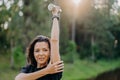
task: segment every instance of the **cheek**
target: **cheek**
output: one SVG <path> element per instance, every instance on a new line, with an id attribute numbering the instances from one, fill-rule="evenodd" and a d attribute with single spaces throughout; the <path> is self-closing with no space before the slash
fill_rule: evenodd
<path id="1" fill-rule="evenodd" d="M 34 53 L 34 56 L 36 60 L 39 56 L 45 56 L 47 58 L 51 57 L 50 56 L 50 52 L 49 51 L 47 52 L 43 52 L 43 54 L 41 55 L 38 53 Z"/>
<path id="2" fill-rule="evenodd" d="M 36 59 L 40 56 L 39 52 L 34 52 L 34 58 Z"/>
<path id="3" fill-rule="evenodd" d="M 47 60 L 50 58 L 50 52 L 46 52 L 45 55 L 46 58 L 44 59 Z"/>
<path id="4" fill-rule="evenodd" d="M 50 58 L 48 57 L 50 57 L 50 53 L 48 51 L 46 54 L 46 57 Z"/>
<path id="5" fill-rule="evenodd" d="M 34 58 L 36 59 L 38 55 L 35 53 L 34 54 Z"/>

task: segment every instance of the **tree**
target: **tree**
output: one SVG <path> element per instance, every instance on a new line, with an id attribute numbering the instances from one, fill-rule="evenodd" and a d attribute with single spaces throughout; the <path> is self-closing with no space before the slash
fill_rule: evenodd
<path id="1" fill-rule="evenodd" d="M 114 53 L 113 48 L 114 36 L 109 29 L 112 27 L 112 21 L 110 17 L 111 17 L 110 12 L 112 8 L 113 3 L 114 5 L 115 0 L 111 0 L 110 2 L 107 0 L 101 0 L 97 2 L 100 2 L 100 5 L 99 3 L 97 4 L 93 1 L 91 1 L 91 4 L 87 4 L 87 1 L 84 6 L 89 6 L 89 7 L 87 10 L 86 8 L 84 12 L 81 12 L 85 14 L 81 17 L 80 18 L 77 24 L 78 24 L 77 31 L 78 34 L 76 34 L 81 36 L 81 37 L 76 39 L 79 39 L 77 40 L 78 42 L 77 42 L 81 47 L 80 52 L 82 56 L 82 57 L 90 56 L 91 53 L 93 58 L 95 54 L 96 58 L 97 56 L 102 57 L 106 57 L 110 58 L 113 57 Z M 90 48 L 93 43 L 94 45 L 94 43 L 98 45 L 99 46 L 99 50 L 100 52 L 96 54 L 92 52 Z M 80 43 L 79 41 L 80 41 L 82 42 Z M 84 53 L 84 56 L 83 55 Z"/>

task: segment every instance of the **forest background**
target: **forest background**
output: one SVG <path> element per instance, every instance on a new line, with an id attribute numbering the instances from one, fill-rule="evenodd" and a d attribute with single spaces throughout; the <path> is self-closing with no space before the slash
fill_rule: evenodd
<path id="1" fill-rule="evenodd" d="M 54 3 L 60 6 L 62 9 L 61 17 L 60 22 L 60 51 L 62 58 L 65 63 L 65 70 L 63 76 L 63 80 L 76 80 L 92 78 L 106 71 L 113 70 L 120 67 L 119 59 L 120 57 L 120 0 L 82 0 L 78 1 L 68 0 L 56 0 L 56 2 L 52 0 L 0 0 L 0 62 L 1 60 L 0 67 L 0 80 L 13 80 L 15 76 L 19 73 L 21 67 L 25 66 L 26 62 L 26 49 L 28 46 L 31 40 L 36 36 L 41 34 L 50 37 L 50 36 L 52 21 L 51 16 L 52 18 L 51 12 L 49 12 L 47 8 L 49 3 Z M 72 70 L 74 75 L 72 75 Z"/>

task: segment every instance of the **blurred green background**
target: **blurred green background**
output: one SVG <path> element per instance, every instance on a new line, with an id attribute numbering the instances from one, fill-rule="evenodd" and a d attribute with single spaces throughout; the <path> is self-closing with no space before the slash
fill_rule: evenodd
<path id="1" fill-rule="evenodd" d="M 103 73 L 116 70 L 120 73 L 120 0 L 0 0 L 0 80 L 14 80 L 15 76 L 20 72 L 21 67 L 25 66 L 26 62 L 26 49 L 32 39 L 36 36 L 41 34 L 50 37 L 50 36 L 52 21 L 51 17 L 52 17 L 51 13 L 47 8 L 49 3 L 54 3 L 60 6 L 62 9 L 61 17 L 60 22 L 60 50 L 61 56 L 65 64 L 65 67 L 62 80 L 97 80 L 97 76 L 101 75 Z M 118 80 L 118 74 L 114 73 L 110 76 L 116 76 L 112 80 Z M 98 79 L 101 80 L 109 80 L 111 79 Z"/>

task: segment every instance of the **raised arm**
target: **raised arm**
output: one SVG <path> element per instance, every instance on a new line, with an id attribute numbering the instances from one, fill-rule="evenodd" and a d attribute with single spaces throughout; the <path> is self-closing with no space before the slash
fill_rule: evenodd
<path id="1" fill-rule="evenodd" d="M 60 61 L 59 47 L 59 19 L 57 18 L 59 18 L 58 14 L 60 10 L 60 8 L 56 6 L 54 10 L 52 12 L 53 16 L 52 20 L 53 20 L 51 34 L 51 62 L 54 63 L 58 61 Z"/>

